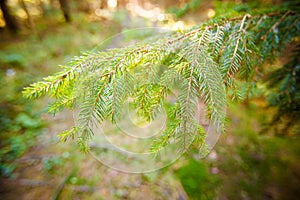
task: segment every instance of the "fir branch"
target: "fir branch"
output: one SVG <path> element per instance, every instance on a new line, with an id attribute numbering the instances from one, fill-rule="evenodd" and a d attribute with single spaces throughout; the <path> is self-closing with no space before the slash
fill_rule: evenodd
<path id="1" fill-rule="evenodd" d="M 91 139 L 93 134 L 93 126 L 100 124 L 106 119 L 115 122 L 119 115 L 121 106 L 128 97 L 134 98 L 136 108 L 140 114 L 150 121 L 155 119 L 163 107 L 171 90 L 178 92 L 177 99 L 172 111 L 172 117 L 169 113 L 168 124 L 162 138 L 157 140 L 151 151 L 159 151 L 169 143 L 171 138 L 178 142 L 182 142 L 183 150 L 201 129 L 195 117 L 199 100 L 204 100 L 210 114 L 209 118 L 218 131 L 223 131 L 226 112 L 226 97 L 232 90 L 234 98 L 242 98 L 239 89 L 240 82 L 247 81 L 254 81 L 256 75 L 259 71 L 262 64 L 267 61 L 271 61 L 279 55 L 285 45 L 294 38 L 299 36 L 298 13 L 289 11 L 284 13 L 247 14 L 243 16 L 214 19 L 191 30 L 183 33 L 174 32 L 166 35 L 161 35 L 161 39 L 153 39 L 137 45 L 119 49 L 112 49 L 106 52 L 88 53 L 76 58 L 68 64 L 62 72 L 46 78 L 42 81 L 32 84 L 23 90 L 23 95 L 30 99 L 41 97 L 47 94 L 57 99 L 49 110 L 55 112 L 64 107 L 73 108 L 75 101 L 80 103 L 79 124 L 69 132 L 64 132 L 63 137 L 77 133 L 78 143 L 82 149 L 88 150 L 87 141 Z"/>
<path id="2" fill-rule="evenodd" d="M 79 73 L 78 69 L 84 66 L 85 62 L 87 61 L 91 62 L 94 59 L 96 59 L 97 55 L 95 55 L 91 53 L 92 54 L 86 54 L 80 57 L 75 57 L 75 59 L 69 63 L 71 65 L 67 67 L 61 67 L 65 69 L 64 71 L 60 72 L 53 76 L 49 76 L 43 79 L 45 80 L 35 83 L 31 84 L 29 87 L 25 87 L 23 91 L 22 92 L 24 97 L 30 99 L 35 99 L 45 95 L 48 94 L 52 95 L 53 97 L 57 97 L 59 93 L 59 90 L 61 86 L 67 87 L 69 82 L 70 84 L 72 80 L 76 79 L 76 73 Z M 75 65 L 72 64 L 75 63 Z"/>
<path id="3" fill-rule="evenodd" d="M 246 14 L 243 18 L 239 29 L 237 38 L 234 38 L 235 41 L 236 39 L 236 44 L 235 44 L 233 53 L 231 57 L 230 58 L 230 63 L 227 67 L 226 64 L 227 61 L 224 61 L 225 65 L 224 67 L 227 68 L 227 72 L 225 74 L 225 83 L 228 83 L 228 79 L 234 75 L 238 70 L 239 65 L 242 60 L 242 55 L 240 55 L 239 52 L 242 54 L 241 50 L 239 50 L 239 45 L 242 39 L 242 33 L 245 33 L 244 26 L 245 20 L 250 17 L 251 17 L 250 15 Z"/>
<path id="4" fill-rule="evenodd" d="M 87 115 L 86 125 L 85 123 L 84 127 L 88 127 L 94 112 L 99 101 L 108 82 L 110 77 L 113 74 L 110 74 L 110 75 L 106 77 L 104 82 L 101 88 L 97 94 L 93 104 L 91 108 L 88 117 Z M 100 115 L 97 116 L 101 116 L 100 119 L 103 120 L 104 118 L 104 114 Z"/>

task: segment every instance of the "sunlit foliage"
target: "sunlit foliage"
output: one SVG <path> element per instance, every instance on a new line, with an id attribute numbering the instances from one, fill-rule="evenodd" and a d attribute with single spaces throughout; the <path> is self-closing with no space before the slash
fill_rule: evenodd
<path id="1" fill-rule="evenodd" d="M 281 10 L 260 10 L 240 16 L 231 16 L 215 18 L 185 32 L 173 32 L 159 35 L 144 42 L 123 48 L 109 50 L 105 52 L 88 52 L 74 59 L 63 67 L 62 71 L 39 82 L 32 84 L 24 89 L 23 93 L 26 98 L 33 99 L 46 95 L 53 97 L 57 100 L 51 105 L 49 111 L 55 113 L 66 107 L 72 109 L 79 105 L 79 115 L 78 124 L 62 134 L 64 140 L 70 136 L 76 138 L 82 149 L 88 151 L 87 142 L 92 139 L 94 126 L 108 119 L 114 122 L 120 118 L 120 109 L 128 98 L 132 98 L 138 113 L 151 122 L 164 107 L 168 112 L 168 121 L 166 129 L 161 139 L 155 142 L 150 151 L 156 152 L 173 140 L 181 144 L 182 149 L 186 149 L 186 143 L 197 135 L 204 135 L 196 133 L 203 130 L 195 117 L 198 102 L 203 101 L 206 105 L 209 120 L 218 131 L 223 132 L 227 100 L 242 100 L 246 97 L 242 93 L 246 87 L 250 89 L 257 80 L 257 72 L 264 63 L 276 59 L 287 44 L 299 37 L 299 13 L 282 8 Z M 176 87 L 178 91 L 175 103 L 166 109 L 165 105 L 169 94 Z M 204 141 L 197 139 L 194 141 Z"/>

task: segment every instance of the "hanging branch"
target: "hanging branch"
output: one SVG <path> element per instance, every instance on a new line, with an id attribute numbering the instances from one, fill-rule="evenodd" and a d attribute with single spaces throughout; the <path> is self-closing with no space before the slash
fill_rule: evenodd
<path id="1" fill-rule="evenodd" d="M 158 152 L 169 143 L 172 138 L 181 143 L 184 150 L 188 141 L 193 140 L 194 136 L 203 129 L 195 117 L 197 110 L 197 103 L 200 99 L 205 103 L 209 116 L 209 120 L 222 132 L 224 128 L 226 97 L 231 90 L 234 98 L 240 99 L 239 82 L 253 82 L 259 68 L 263 63 L 274 60 L 282 52 L 283 46 L 299 36 L 299 14 L 290 11 L 283 13 L 247 14 L 239 17 L 215 19 L 183 33 L 175 32 L 161 35 L 159 39 L 150 39 L 140 44 L 118 49 L 112 49 L 106 52 L 89 52 L 73 60 L 65 67 L 63 71 L 53 76 L 49 76 L 42 81 L 32 84 L 24 89 L 23 94 L 28 100 L 46 95 L 56 98 L 56 102 L 51 105 L 50 111 L 54 112 L 59 111 L 62 107 L 75 108 L 74 101 L 79 102 L 79 124 L 68 131 L 62 132 L 63 141 L 70 137 L 76 138 L 84 150 L 88 150 L 86 143 L 92 139 L 94 125 L 101 124 L 103 120 L 107 119 L 115 122 L 120 116 L 120 108 L 129 97 L 133 99 L 139 114 L 149 121 L 153 120 L 157 117 L 157 113 L 163 108 L 169 93 L 172 89 L 177 87 L 179 93 L 175 102 L 168 111 L 168 121 L 166 129 L 160 138 L 154 141 L 151 152 Z M 76 85 L 83 86 L 76 92 Z"/>

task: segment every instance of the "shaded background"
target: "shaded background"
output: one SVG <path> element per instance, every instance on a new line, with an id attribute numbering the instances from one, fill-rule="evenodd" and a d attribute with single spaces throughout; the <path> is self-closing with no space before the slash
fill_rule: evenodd
<path id="1" fill-rule="evenodd" d="M 117 33 L 134 28 L 159 26 L 172 30 L 186 29 L 225 12 L 235 13 L 246 12 L 259 7 L 263 4 L 270 6 L 284 4 L 284 0 L 249 1 L 165 0 L 47 0 L 0 0 L 1 9 L 0 16 L 0 78 L 1 82 L 0 95 L 0 173 L 0 199 L 7 199 L 298 199 L 300 195 L 300 148 L 299 139 L 295 129 L 280 124 L 270 125 L 271 118 L 277 111 L 269 106 L 264 95 L 267 91 L 263 86 L 258 86 L 251 98 L 241 103 L 229 104 L 227 129 L 215 149 L 205 160 L 195 160 L 198 150 L 193 148 L 178 160 L 175 164 L 154 173 L 133 175 L 115 171 L 102 165 L 90 156 L 81 153 L 74 142 L 59 143 L 57 134 L 73 125 L 73 114 L 67 110 L 55 116 L 47 115 L 45 106 L 52 100 L 46 98 L 31 102 L 22 98 L 21 93 L 23 87 L 44 77 L 60 70 L 59 65 L 67 62 L 71 57 L 93 49 L 104 49 L 120 46 L 121 40 L 104 40 Z M 289 50 L 276 61 L 266 66 L 265 73 L 287 62 Z M 132 32 L 127 39 L 144 38 L 137 33 Z"/>

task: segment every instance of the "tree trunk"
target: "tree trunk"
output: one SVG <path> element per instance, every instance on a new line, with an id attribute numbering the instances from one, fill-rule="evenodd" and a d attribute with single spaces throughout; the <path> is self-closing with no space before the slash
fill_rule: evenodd
<path id="1" fill-rule="evenodd" d="M 11 14 L 7 5 L 7 0 L 0 0 L 0 6 L 3 16 L 4 19 L 7 27 L 11 32 L 16 33 L 18 32 L 19 28 L 15 19 Z"/>
<path id="2" fill-rule="evenodd" d="M 88 1 L 86 0 L 77 0 L 77 6 L 80 12 L 81 11 L 86 13 L 90 13 L 91 11 L 90 5 Z"/>
<path id="3" fill-rule="evenodd" d="M 107 4 L 106 0 L 100 0 L 100 9 L 104 9 L 107 8 Z"/>
<path id="4" fill-rule="evenodd" d="M 120 8 L 126 8 L 127 2 L 128 4 L 128 0 L 118 0 L 117 7 Z"/>
<path id="5" fill-rule="evenodd" d="M 56 0 L 50 0 L 50 2 L 49 2 L 52 10 L 53 9 L 56 7 Z"/>
<path id="6" fill-rule="evenodd" d="M 19 0 L 19 2 L 21 5 L 21 6 L 25 12 L 27 16 L 27 22 L 30 28 L 33 28 L 34 24 L 33 26 L 33 22 L 32 19 L 28 10 L 25 2 L 23 1 L 25 0 Z"/>
<path id="7" fill-rule="evenodd" d="M 69 7 L 68 0 L 59 0 L 60 5 L 64 15 L 64 17 L 66 21 L 67 22 L 71 22 L 70 10 Z"/>
<path id="8" fill-rule="evenodd" d="M 39 0 L 38 3 L 39 6 L 43 16 L 46 16 L 46 10 L 44 2 L 41 0 Z"/>

